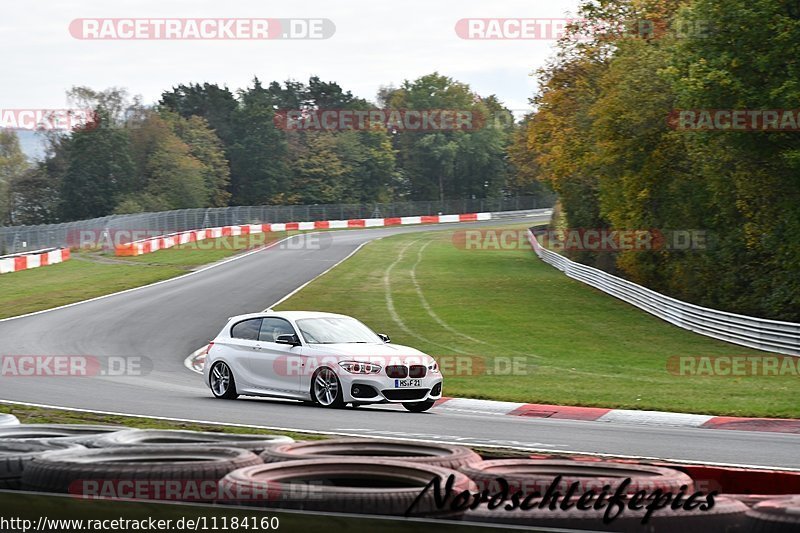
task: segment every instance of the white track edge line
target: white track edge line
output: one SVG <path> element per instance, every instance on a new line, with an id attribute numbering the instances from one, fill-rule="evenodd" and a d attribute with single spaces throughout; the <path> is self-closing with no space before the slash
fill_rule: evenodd
<path id="1" fill-rule="evenodd" d="M 308 285 L 328 273 L 353 256 L 367 244 L 378 241 L 385 237 L 381 236 L 374 239 L 371 239 L 360 244 L 351 252 L 345 257 L 321 273 L 304 283 L 264 310 L 266 312 L 268 309 L 273 308 L 279 305 L 302 290 Z"/>

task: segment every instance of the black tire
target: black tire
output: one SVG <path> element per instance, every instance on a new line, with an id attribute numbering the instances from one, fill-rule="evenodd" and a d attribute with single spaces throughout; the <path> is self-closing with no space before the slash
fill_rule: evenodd
<path id="1" fill-rule="evenodd" d="M 548 508 L 538 509 L 505 511 L 502 506 L 489 511 L 484 502 L 478 509 L 467 511 L 462 519 L 466 521 L 489 522 L 497 524 L 520 525 L 536 528 L 545 528 L 618 532 L 625 533 L 709 533 L 743 533 L 750 530 L 742 529 L 747 508 L 743 503 L 730 498 L 716 497 L 714 507 L 705 511 L 698 508 L 688 511 L 681 508 L 673 510 L 668 506 L 653 513 L 646 524 L 642 523 L 646 510 L 631 511 L 628 507 L 608 525 L 603 523 L 605 509 L 597 510 L 591 509 L 583 511 L 573 507 L 565 511 L 559 508 L 552 510 Z"/>
<path id="2" fill-rule="evenodd" d="M 726 493 L 724 496 L 737 500 L 752 508 L 757 504 L 766 501 L 787 498 L 791 498 L 791 495 L 777 495 L 773 494 L 769 495 L 757 494 L 730 494 Z"/>
<path id="3" fill-rule="evenodd" d="M 469 448 L 454 445 L 393 440 L 383 440 L 344 438 L 337 439 L 279 444 L 265 450 L 260 456 L 265 463 L 269 463 L 300 460 L 323 459 L 332 460 L 339 458 L 353 459 L 358 458 L 367 463 L 375 459 L 400 461 L 455 469 L 468 464 L 480 461 L 481 457 Z"/>
<path id="4" fill-rule="evenodd" d="M 71 449 L 73 450 L 84 449 L 81 445 L 69 442 L 47 441 L 34 441 L 5 439 L 0 441 L 0 489 L 19 489 L 21 485 L 21 478 L 26 465 L 34 458 L 51 451 Z"/>
<path id="5" fill-rule="evenodd" d="M 127 429 L 123 426 L 92 425 L 86 424 L 23 424 L 21 425 L 0 427 L 0 441 L 6 439 L 35 441 L 52 440 L 77 443 L 83 445 L 99 436 Z"/>
<path id="6" fill-rule="evenodd" d="M 228 365 L 224 362 L 219 362 L 215 363 L 211 370 L 210 378 L 209 378 L 212 383 L 210 386 L 212 393 L 217 399 L 235 400 L 239 396 L 236 389 L 236 384 L 234 374 Z M 225 380 L 225 375 L 228 378 L 224 387 L 221 385 L 215 388 L 214 381 L 218 377 L 213 373 L 216 371 L 220 373 L 219 378 L 221 382 Z"/>
<path id="7" fill-rule="evenodd" d="M 795 533 L 800 530 L 800 495 L 792 496 L 775 496 L 775 498 L 757 503 L 747 513 L 746 523 L 748 527 L 745 531 L 756 533 Z"/>
<path id="8" fill-rule="evenodd" d="M 292 437 L 275 435 L 240 434 L 190 431 L 182 430 L 131 429 L 102 436 L 86 444 L 94 448 L 104 448 L 124 446 L 197 446 L 203 447 L 212 446 L 218 446 L 242 448 L 256 453 L 260 453 L 273 445 L 293 443 Z"/>
<path id="9" fill-rule="evenodd" d="M 606 461 L 589 461 L 521 459 L 503 459 L 476 462 L 459 469 L 475 482 L 480 490 L 489 490 L 494 492 L 500 489 L 496 478 L 501 477 L 508 482 L 511 493 L 519 490 L 525 494 L 536 491 L 544 493 L 553 482 L 556 476 L 561 476 L 561 481 L 556 487 L 563 495 L 573 482 L 579 482 L 579 490 L 589 490 L 602 491 L 604 486 L 610 485 L 612 493 L 626 478 L 632 480 L 624 492 L 631 494 L 640 490 L 645 490 L 650 493 L 657 489 L 678 493 L 683 485 L 688 493 L 693 487 L 693 482 L 688 475 L 678 470 L 642 464 L 621 463 Z"/>
<path id="10" fill-rule="evenodd" d="M 402 516 L 410 509 L 410 516 L 428 516 L 457 517 L 464 513 L 451 511 L 448 500 L 444 509 L 437 509 L 434 500 L 434 489 L 422 491 L 437 475 L 441 478 L 443 488 L 450 475 L 454 476 L 453 496 L 465 490 L 475 491 L 474 484 L 464 475 L 456 471 L 428 465 L 378 459 L 366 462 L 359 458 L 346 459 L 339 458 L 331 460 L 324 459 L 280 462 L 247 468 L 230 473 L 220 483 L 221 493 L 243 493 L 248 490 L 261 498 L 247 503 L 276 508 L 346 513 L 359 513 Z M 412 503 L 419 497 L 419 501 L 412 507 Z"/>
<path id="11" fill-rule="evenodd" d="M 344 407 L 343 394 L 342 386 L 335 371 L 327 367 L 321 367 L 315 371 L 312 377 L 310 385 L 310 393 L 312 401 L 319 406 L 337 409 Z M 328 388 L 321 388 L 320 384 L 322 380 L 327 384 Z M 322 399 L 318 395 L 318 393 L 323 395 Z M 327 392 L 331 393 L 326 397 Z"/>
<path id="12" fill-rule="evenodd" d="M 193 447 L 152 447 L 144 446 L 92 449 L 47 453 L 33 459 L 25 468 L 22 478 L 22 489 L 34 491 L 72 494 L 77 497 L 88 498 L 104 497 L 113 498 L 189 501 L 209 501 L 217 499 L 217 482 L 231 471 L 262 463 L 254 453 L 238 448 L 216 447 L 203 448 Z M 172 483 L 173 489 L 167 489 L 167 483 Z"/>
<path id="13" fill-rule="evenodd" d="M 424 412 L 430 409 L 435 405 L 435 401 L 431 400 L 432 401 L 412 402 L 405 402 L 402 404 L 404 408 L 411 412 L 418 413 Z"/>

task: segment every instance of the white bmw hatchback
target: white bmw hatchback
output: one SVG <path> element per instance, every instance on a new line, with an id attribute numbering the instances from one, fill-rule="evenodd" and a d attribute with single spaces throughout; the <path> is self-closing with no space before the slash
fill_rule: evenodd
<path id="1" fill-rule="evenodd" d="M 437 361 L 416 349 L 391 343 L 386 335 L 377 334 L 358 320 L 344 315 L 319 312 L 298 311 L 268 312 L 232 317 L 207 348 L 204 379 L 216 398 L 235 399 L 240 395 L 276 397 L 308 401 L 327 407 L 341 407 L 347 404 L 400 403 L 411 412 L 427 411 L 442 395 L 442 377 Z"/>

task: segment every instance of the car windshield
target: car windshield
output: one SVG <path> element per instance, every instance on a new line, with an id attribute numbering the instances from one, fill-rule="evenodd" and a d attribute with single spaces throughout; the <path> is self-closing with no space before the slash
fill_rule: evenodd
<path id="1" fill-rule="evenodd" d="M 355 343 L 381 343 L 381 339 L 365 325 L 355 319 L 347 318 L 329 317 L 331 318 L 311 318 L 298 320 L 297 325 L 303 336 L 309 344 L 332 344 Z"/>

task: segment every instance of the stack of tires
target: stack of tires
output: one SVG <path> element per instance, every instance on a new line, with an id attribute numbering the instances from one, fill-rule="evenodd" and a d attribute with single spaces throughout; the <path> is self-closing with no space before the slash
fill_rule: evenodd
<path id="1" fill-rule="evenodd" d="M 461 469 L 483 490 L 495 495 L 503 489 L 497 481 L 502 477 L 508 484 L 507 494 L 519 491 L 523 494 L 538 492 L 539 496 L 527 503 L 522 499 L 519 506 L 483 506 L 468 512 L 465 518 L 474 521 L 582 530 L 632 532 L 666 532 L 679 531 L 683 533 L 712 531 L 725 532 L 741 531 L 746 506 L 740 502 L 729 498 L 717 497 L 712 508 L 704 510 L 698 506 L 688 510 L 681 505 L 676 509 L 669 505 L 679 493 L 684 503 L 694 490 L 693 481 L 687 474 L 675 469 L 625 462 L 537 459 L 503 459 L 483 461 Z M 666 502 L 666 494 L 671 494 L 669 502 L 661 509 L 648 514 L 646 507 L 657 497 Z M 610 504 L 611 496 L 617 493 L 624 495 L 622 507 Z M 638 492 L 642 501 L 633 508 L 627 505 Z M 561 505 L 572 486 L 572 495 L 567 505 Z M 548 492 L 551 497 L 543 501 Z M 601 499 L 603 491 L 607 496 Z"/>
<path id="2" fill-rule="evenodd" d="M 228 491 L 239 492 L 251 486 L 269 492 L 269 506 L 281 508 L 380 515 L 460 518 L 464 511 L 437 504 L 437 493 L 429 487 L 433 479 L 449 480 L 453 494 L 476 491 L 474 483 L 458 469 L 481 460 L 480 456 L 466 447 L 441 444 L 369 439 L 332 439 L 319 441 L 279 444 L 264 451 L 261 455 L 264 464 L 233 472 L 222 480 L 221 488 Z"/>
<path id="3" fill-rule="evenodd" d="M 247 435 L 182 431 L 140 430 L 114 426 L 70 425 L 18 425 L 0 428 L 0 487 L 51 493 L 68 493 L 80 498 L 107 498 L 213 502 L 218 500 L 218 483 L 225 475 L 236 470 L 263 463 L 257 454 L 276 444 L 294 441 L 289 437 L 269 435 Z"/>
<path id="4" fill-rule="evenodd" d="M 666 505 L 646 518 L 647 510 L 626 508 L 608 524 L 603 504 L 562 507 L 511 497 L 512 493 L 557 492 L 563 497 L 574 486 L 581 492 L 621 492 L 629 501 L 637 494 L 683 494 L 684 500 L 694 492 L 693 480 L 681 470 L 627 462 L 541 458 L 485 460 L 468 448 L 446 444 L 366 439 L 337 439 L 297 442 L 285 436 L 228 434 L 168 430 L 142 430 L 105 426 L 14 425 L 0 427 L 0 488 L 71 494 L 84 498 L 111 498 L 191 501 L 311 511 L 436 518 L 525 526 L 598 531 L 695 532 L 800 531 L 800 497 L 716 497 L 712 508 Z"/>
<path id="5" fill-rule="evenodd" d="M 482 458 L 466 447 L 365 439 L 340 439 L 310 442 L 296 442 L 285 436 L 228 434 L 167 430 L 145 430 L 90 426 L 21 425 L 13 428 L 0 428 L 0 454 L 6 457 L 8 482 L 1 487 L 52 493 L 68 493 L 80 498 L 112 498 L 210 502 L 275 508 L 401 516 L 405 515 L 458 518 L 464 513 L 436 505 L 435 492 L 425 490 L 433 478 L 452 479 L 450 487 L 455 494 L 475 491 L 475 485 L 458 469 Z"/>

